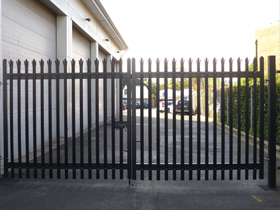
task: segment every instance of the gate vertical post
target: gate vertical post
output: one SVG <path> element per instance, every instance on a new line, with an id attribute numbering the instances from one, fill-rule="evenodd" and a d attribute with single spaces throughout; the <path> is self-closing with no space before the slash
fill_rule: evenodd
<path id="1" fill-rule="evenodd" d="M 128 105 L 127 112 L 127 126 L 128 124 L 127 133 L 127 157 L 128 171 L 127 173 L 129 181 L 130 181 L 131 177 L 131 141 L 131 108 L 132 106 L 131 101 L 131 77 L 130 79 L 131 73 L 131 59 L 128 59 L 127 62 L 127 107 Z"/>
<path id="2" fill-rule="evenodd" d="M 276 186 L 276 99 L 276 86 L 275 77 L 276 71 L 275 67 L 276 61 L 275 56 L 268 56 L 268 78 L 269 82 L 268 89 L 268 122 L 269 141 L 268 150 L 269 161 L 268 164 L 268 187 L 273 188 L 277 187 Z"/>
<path id="3" fill-rule="evenodd" d="M 133 79 L 128 81 L 131 82 L 131 91 L 128 90 L 129 95 L 130 93 L 132 94 L 132 98 L 131 99 L 132 104 L 131 111 L 132 109 L 131 116 L 131 133 L 132 131 L 131 138 L 131 145 L 130 149 L 131 157 L 131 170 L 132 180 L 136 180 L 136 83 L 135 73 L 136 71 L 136 61 L 134 57 L 132 60 L 132 74 L 131 79 Z M 128 117 L 130 117 L 129 115 Z"/>
<path id="4" fill-rule="evenodd" d="M 7 111 L 8 111 L 7 106 L 8 102 L 7 101 L 7 61 L 6 58 L 3 62 L 3 103 L 3 112 L 4 116 L 3 120 L 4 120 L 3 124 L 4 128 L 4 165 L 4 177 L 8 177 L 8 119 L 7 121 L 8 116 Z M 0 177 L 1 175 L 1 167 L 0 169 Z"/>

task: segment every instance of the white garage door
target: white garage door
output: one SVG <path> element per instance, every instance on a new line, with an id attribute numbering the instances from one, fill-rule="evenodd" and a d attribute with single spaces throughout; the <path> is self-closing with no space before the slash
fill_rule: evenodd
<path id="1" fill-rule="evenodd" d="M 50 59 L 54 61 L 56 58 L 56 15 L 39 2 L 34 0 L 2 0 L 2 53 L 3 59 L 11 60 L 15 61 L 20 59 L 22 63 L 21 71 L 24 71 L 23 61 L 27 59 L 31 63 L 34 58 L 37 62 L 37 71 L 41 70 L 40 69 L 38 61 L 42 59 L 45 61 L 45 71 L 47 71 L 47 60 Z M 16 96 L 14 99 L 14 112 L 13 116 L 14 122 L 17 122 L 18 112 L 18 106 L 20 105 L 22 114 L 21 117 L 21 139 L 25 139 L 26 134 L 25 115 L 24 111 L 25 105 L 25 87 L 23 82 L 21 82 L 21 92 L 19 93 L 16 85 L 14 82 L 14 96 L 22 95 L 20 103 L 18 103 Z M 36 84 L 37 90 L 36 89 L 37 119 L 37 147 L 41 148 L 41 142 L 40 135 L 41 131 L 40 118 L 42 111 L 40 101 L 40 83 L 38 80 Z M 33 121 L 32 117 L 29 117 L 29 151 L 32 152 L 33 148 Z M 28 82 L 28 88 L 29 116 L 33 116 L 32 109 L 32 97 L 33 87 L 31 82 Z M 45 120 L 44 129 L 48 131 L 48 106 L 44 103 L 44 122 Z M 48 95 L 47 92 L 47 80 L 44 84 L 44 96 L 46 101 Z M 49 139 L 48 132 L 45 133 L 45 140 L 44 145 L 49 144 Z M 18 127 L 14 127 L 14 138 L 18 139 Z M 25 155 L 25 144 L 23 141 L 21 145 L 22 155 Z M 18 151 L 18 145 L 16 140 L 14 147 L 14 151 Z M 29 72 L 32 72 L 32 68 L 30 63 L 29 66 Z M 13 157 L 17 158 L 19 154 L 15 153 Z M 53 131 L 55 130 L 55 123 L 53 123 Z M 55 108 L 53 105 L 53 115 L 55 112 Z M 16 66 L 14 63 L 14 71 L 16 71 Z M 53 133 L 53 137 L 57 134 Z M 8 117 L 10 120 L 10 115 Z"/>
<path id="2" fill-rule="evenodd" d="M 16 60 L 17 59 L 23 60 L 27 59 L 30 61 L 34 59 L 37 60 L 43 59 L 45 60 L 50 59 L 54 60 L 56 57 L 56 15 L 47 8 L 41 3 L 37 1 L 25 0 L 2 0 L 2 27 L 3 43 L 2 41 L 3 58 Z"/>
<path id="3" fill-rule="evenodd" d="M 72 37 L 73 41 L 72 43 L 73 51 L 73 58 L 78 62 L 81 58 L 86 64 L 86 60 L 90 58 L 90 40 L 89 40 L 78 31 L 74 28 L 73 29 Z M 85 64 L 84 66 L 86 66 Z M 86 71 L 86 68 L 85 69 Z"/>
<path id="4" fill-rule="evenodd" d="M 86 72 L 87 70 L 87 65 L 86 61 L 90 58 L 90 40 L 89 40 L 78 31 L 77 30 L 73 28 L 72 35 L 72 52 L 73 58 L 76 62 L 76 67 L 75 71 L 78 72 L 80 71 L 79 64 L 80 59 L 84 60 L 83 61 L 83 71 Z M 77 133 L 80 132 L 80 84 L 79 80 L 75 80 L 75 98 L 76 96 L 75 105 L 75 129 Z M 88 102 L 87 97 L 87 81 L 85 78 L 83 81 L 83 129 L 86 130 L 87 128 L 88 117 L 87 112 L 87 106 Z"/>

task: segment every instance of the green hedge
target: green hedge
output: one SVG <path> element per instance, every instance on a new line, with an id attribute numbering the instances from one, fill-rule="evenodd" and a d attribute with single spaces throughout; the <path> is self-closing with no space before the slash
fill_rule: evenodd
<path id="1" fill-rule="evenodd" d="M 280 144 L 280 89 L 280 82 L 278 79 L 276 82 L 276 97 L 275 101 L 276 105 L 276 127 L 277 125 L 276 132 L 276 140 L 277 144 Z M 246 87 L 245 80 L 241 80 L 241 85 L 241 130 L 245 132 L 246 132 Z M 264 86 L 264 139 L 268 140 L 268 86 L 266 83 Z M 233 110 L 233 125 L 236 129 L 238 126 L 238 87 L 235 83 L 235 85 L 233 85 L 233 100 L 232 98 L 233 104 L 232 103 Z M 259 105 L 260 87 L 258 82 L 257 89 L 257 136 L 259 137 L 259 121 L 260 114 Z M 250 81 L 249 84 L 249 114 L 248 112 L 249 118 L 249 129 L 250 129 L 251 117 L 250 119 L 251 113 L 251 87 L 253 87 L 252 81 Z M 227 112 L 225 111 L 225 122 L 227 122 Z M 254 134 L 253 130 L 249 130 L 250 134 Z M 229 90 L 227 90 L 225 94 L 229 94 Z M 225 110 L 228 110 L 227 109 L 228 104 L 226 104 Z M 254 88 L 252 88 L 253 90 L 254 92 Z M 254 97 L 254 93 L 253 91 L 253 95 Z"/>

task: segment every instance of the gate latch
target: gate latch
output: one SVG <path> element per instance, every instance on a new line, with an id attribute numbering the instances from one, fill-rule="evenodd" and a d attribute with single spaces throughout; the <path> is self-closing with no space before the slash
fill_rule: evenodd
<path id="1" fill-rule="evenodd" d="M 115 128 L 116 130 L 121 129 L 125 129 L 126 132 L 127 128 L 127 121 L 115 121 Z"/>

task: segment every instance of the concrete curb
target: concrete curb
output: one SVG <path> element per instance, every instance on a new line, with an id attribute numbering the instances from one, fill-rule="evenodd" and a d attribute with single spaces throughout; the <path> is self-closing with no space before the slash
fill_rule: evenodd
<path id="1" fill-rule="evenodd" d="M 238 129 L 234 128 L 233 127 L 233 131 L 234 135 L 238 136 L 237 135 L 238 133 Z M 249 138 L 252 142 L 254 140 L 254 136 L 250 135 L 249 134 Z M 245 132 L 241 131 L 241 136 L 245 138 L 246 134 Z M 228 131 L 230 130 L 230 127 L 227 125 L 225 125 L 225 130 Z M 267 140 L 264 140 L 264 145 L 268 146 L 268 144 L 269 144 Z M 276 149 L 279 153 L 280 151 L 280 146 L 277 146 L 276 144 Z M 221 123 L 219 122 L 217 122 L 217 127 L 221 128 Z M 257 142 L 259 143 L 259 138 L 257 138 Z"/>

